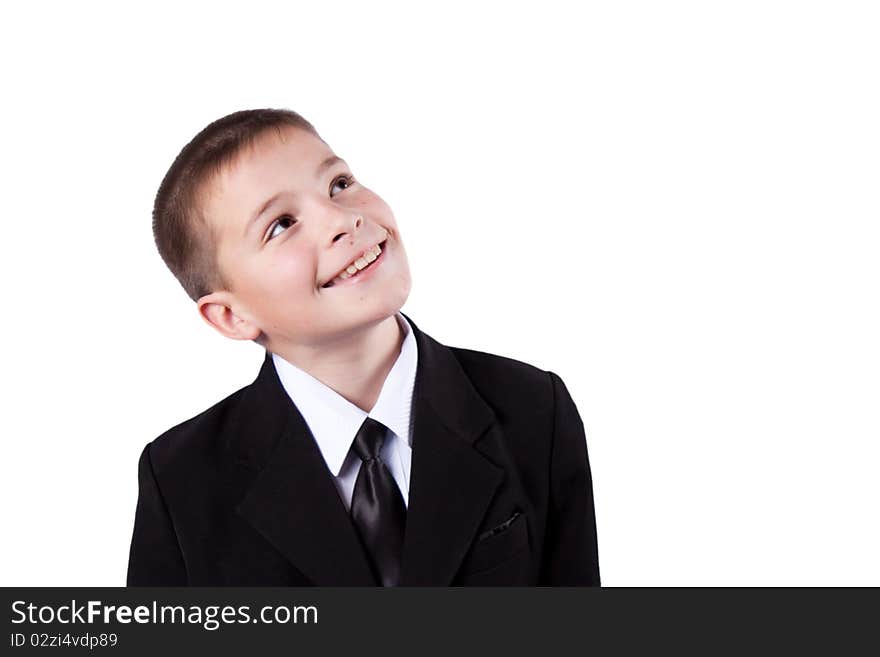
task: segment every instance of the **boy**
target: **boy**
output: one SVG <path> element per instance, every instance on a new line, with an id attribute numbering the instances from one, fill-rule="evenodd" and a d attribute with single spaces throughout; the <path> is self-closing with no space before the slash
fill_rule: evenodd
<path id="1" fill-rule="evenodd" d="M 231 339 L 256 341 L 266 352 L 256 381 L 146 444 L 138 464 L 139 491 L 128 569 L 127 585 L 376 585 L 391 586 L 600 585 L 590 466 L 582 421 L 560 377 L 513 359 L 439 344 L 400 311 L 412 287 L 406 254 L 392 211 L 380 197 L 358 182 L 306 119 L 290 110 L 239 111 L 210 124 L 182 150 L 159 186 L 152 222 L 159 252 L 212 328 Z"/>

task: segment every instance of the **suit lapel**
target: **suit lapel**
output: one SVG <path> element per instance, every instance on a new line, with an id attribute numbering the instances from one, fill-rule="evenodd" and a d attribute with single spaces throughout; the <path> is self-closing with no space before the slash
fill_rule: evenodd
<path id="1" fill-rule="evenodd" d="M 503 477 L 503 472 L 474 447 L 474 442 L 492 426 L 495 415 L 473 387 L 450 349 L 423 332 L 404 314 L 414 330 L 418 349 L 418 365 L 413 396 L 413 433 L 411 474 L 402 570 L 402 586 L 449 586 L 472 541 L 494 494 Z"/>
<path id="2" fill-rule="evenodd" d="M 323 458 L 303 418 L 283 388 L 267 351 L 263 366 L 255 382 L 245 390 L 235 441 L 244 471 L 257 470 L 257 474 L 237 508 L 238 513 L 245 519 L 300 571 L 319 586 L 372 586 L 376 583 L 356 533 Z"/>
<path id="3" fill-rule="evenodd" d="M 255 382 L 245 389 L 227 441 L 236 454 L 242 474 L 251 481 L 236 510 L 299 570 L 320 586 L 376 585 L 361 544 L 324 461 L 304 419 L 283 388 L 268 352 Z M 473 445 L 494 423 L 494 414 L 473 387 L 450 349 L 423 333 L 408 316 L 404 315 L 414 330 L 418 351 L 418 364 L 413 395 L 413 427 L 412 458 L 401 584 L 412 586 L 448 586 L 467 551 L 504 473 Z"/>

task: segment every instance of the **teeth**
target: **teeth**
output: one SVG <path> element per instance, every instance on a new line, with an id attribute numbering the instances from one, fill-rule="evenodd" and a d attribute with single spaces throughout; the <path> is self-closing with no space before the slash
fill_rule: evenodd
<path id="1" fill-rule="evenodd" d="M 333 279 L 334 283 L 338 281 L 344 280 L 350 277 L 366 267 L 375 260 L 381 252 L 381 248 L 378 244 L 367 250 L 351 264 L 339 275 Z"/>

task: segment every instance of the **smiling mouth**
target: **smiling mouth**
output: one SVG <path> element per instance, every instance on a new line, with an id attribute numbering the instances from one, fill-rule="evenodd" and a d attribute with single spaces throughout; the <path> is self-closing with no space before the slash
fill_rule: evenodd
<path id="1" fill-rule="evenodd" d="M 370 262 L 362 269 L 355 273 L 352 277 L 357 277 L 363 271 L 370 268 L 377 260 L 384 257 L 385 253 L 385 247 L 387 240 L 387 236 L 386 239 L 377 244 L 380 248 L 381 252 L 377 258 Z M 334 286 L 334 280 L 338 277 L 335 277 L 320 287 L 324 288 L 329 288 Z"/>

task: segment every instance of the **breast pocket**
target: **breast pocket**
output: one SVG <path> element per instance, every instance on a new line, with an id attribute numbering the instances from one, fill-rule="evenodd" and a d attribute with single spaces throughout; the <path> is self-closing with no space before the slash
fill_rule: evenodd
<path id="1" fill-rule="evenodd" d="M 493 569 L 497 566 L 511 559 L 529 547 L 527 522 L 524 514 L 517 509 L 508 519 L 496 526 L 480 534 L 466 556 L 459 571 L 459 575 L 470 575 Z"/>

